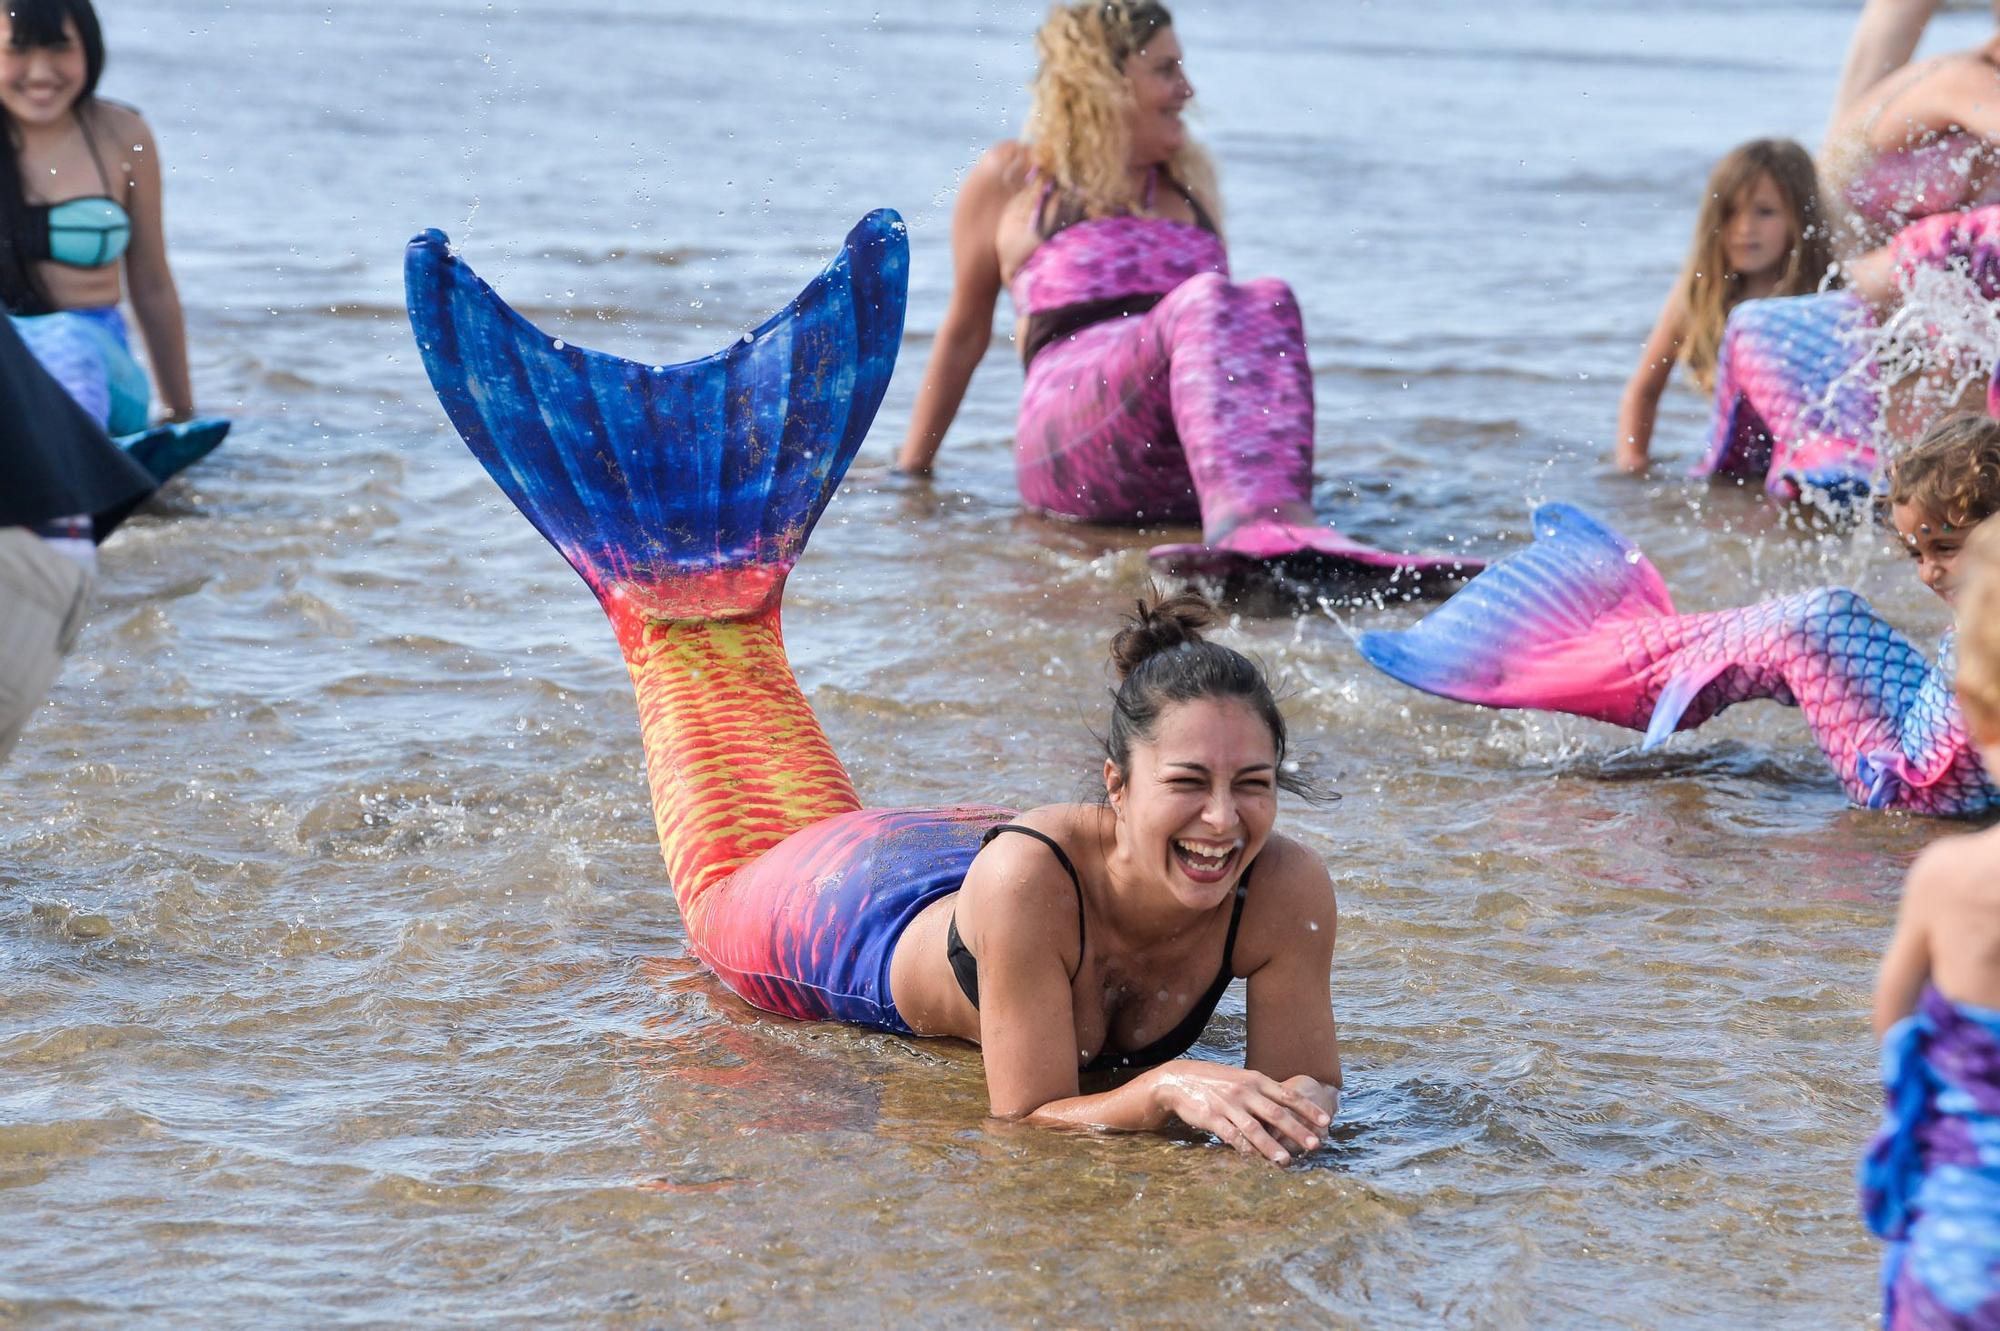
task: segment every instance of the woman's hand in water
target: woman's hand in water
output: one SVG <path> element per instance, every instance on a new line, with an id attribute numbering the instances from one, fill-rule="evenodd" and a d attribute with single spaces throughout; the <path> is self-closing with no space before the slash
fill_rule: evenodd
<path id="1" fill-rule="evenodd" d="M 1325 1114 L 1328 1123 L 1338 1113 L 1339 1088 L 1324 1084 L 1309 1076 L 1301 1074 L 1287 1079 L 1283 1085 L 1305 1097 Z"/>
<path id="2" fill-rule="evenodd" d="M 1154 1093 L 1158 1106 L 1192 1128 L 1210 1133 L 1244 1153 L 1258 1155 L 1280 1166 L 1291 1162 L 1294 1154 L 1315 1150 L 1333 1116 L 1333 1093 L 1309 1077 L 1298 1076 L 1282 1083 L 1255 1071 L 1182 1058 L 1163 1065 L 1154 1072 Z"/>

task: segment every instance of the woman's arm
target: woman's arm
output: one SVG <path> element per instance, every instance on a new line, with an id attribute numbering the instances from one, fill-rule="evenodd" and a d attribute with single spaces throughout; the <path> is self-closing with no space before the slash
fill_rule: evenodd
<path id="1" fill-rule="evenodd" d="M 1853 31 L 1836 90 L 1830 122 L 1837 122 L 1844 111 L 1888 74 L 1908 63 L 1927 25 L 1941 5 L 1941 0 L 1867 0 Z"/>
<path id="2" fill-rule="evenodd" d="M 1660 399 L 1668 383 L 1686 334 L 1688 315 L 1685 296 L 1677 280 L 1646 342 L 1637 366 L 1629 377 L 1620 401 L 1615 462 L 1621 470 L 1636 473 L 1646 470 Z"/>
<path id="3" fill-rule="evenodd" d="M 169 418 L 178 421 L 192 418 L 194 409 L 187 359 L 184 316 L 167 257 L 163 227 L 162 173 L 152 135 L 138 115 L 118 111 L 113 126 L 121 151 L 130 151 L 131 175 L 126 205 L 132 222 L 132 237 L 124 259 L 129 295 L 142 332 L 157 385 Z"/>
<path id="4" fill-rule="evenodd" d="M 1941 861 L 1949 842 L 1928 847 L 1910 868 L 1898 912 L 1896 926 L 1880 965 L 1875 989 L 1872 1018 L 1875 1036 L 1879 1040 L 1892 1025 L 1915 1010 L 1917 1000 L 1930 975 L 1929 920 L 1939 878 L 1951 872 Z"/>
<path id="5" fill-rule="evenodd" d="M 1259 880 L 1251 895 L 1259 899 L 1257 915 L 1247 920 L 1238 951 L 1238 962 L 1255 963 L 1248 973 L 1246 1067 L 1302 1092 L 1332 1116 L 1343 1080 L 1330 986 L 1338 923 L 1336 895 L 1324 865 L 1302 845 L 1276 839 L 1260 858 Z"/>
<path id="6" fill-rule="evenodd" d="M 997 245 L 1004 208 L 1020 187 L 1018 145 L 1002 144 L 987 152 L 968 176 L 959 193 L 952 221 L 953 283 L 951 295 L 919 387 L 906 436 L 894 465 L 898 471 L 925 476 L 961 403 L 972 376 L 989 345 L 1002 277 Z"/>

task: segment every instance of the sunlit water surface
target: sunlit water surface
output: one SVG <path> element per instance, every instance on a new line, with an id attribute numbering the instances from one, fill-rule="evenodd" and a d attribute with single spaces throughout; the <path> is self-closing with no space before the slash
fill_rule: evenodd
<path id="1" fill-rule="evenodd" d="M 989 1122 L 976 1053 L 758 1017 L 688 961 L 657 853 L 628 681 L 596 605 L 449 433 L 401 315 L 401 244 L 433 224 L 532 318 L 573 341 L 662 361 L 707 353 L 784 302 L 868 207 L 899 207 L 914 244 L 908 345 L 873 438 L 792 582 L 788 630 L 800 679 L 871 802 L 1048 802 L 1087 790 L 1113 614 L 1143 587 L 1145 534 L 1076 529 L 1019 512 L 1008 450 L 1019 372 L 998 340 L 928 489 L 869 482 L 893 450 L 947 293 L 949 199 L 980 147 L 1019 125 L 1038 4 L 538 4 L 158 0 L 109 6 L 109 91 L 152 117 L 170 175 L 169 224 L 203 404 L 238 418 L 231 443 L 105 547 L 102 607 L 0 786 L 0 1323 L 26 1326 L 731 1322 L 1430 1326 L 1861 1327 L 1873 1316 L 1873 1261 L 1849 1180 L 1877 1103 L 1865 1003 L 1903 871 L 1940 825 L 1850 810 L 1792 710 L 1746 707 L 1650 756 L 1611 727 L 1451 705 L 1403 690 L 1362 665 L 1348 630 L 1407 622 L 1406 608 L 1243 621 L 1232 635 L 1284 681 L 1297 730 L 1345 799 L 1282 817 L 1332 868 L 1344 912 L 1334 978 L 1349 1090 L 1333 1144 L 1286 1172 L 1196 1142 L 1064 1136 Z M 1378 543 L 1514 549 L 1538 500 L 1582 501 L 1643 543 L 1688 609 L 1847 582 L 1925 642 L 1944 619 L 1878 535 L 1800 531 L 1748 496 L 1679 479 L 1703 432 L 1703 401 L 1670 397 L 1652 480 L 1616 479 L 1605 466 L 1619 387 L 1679 260 L 1706 166 L 1734 141 L 1770 131 L 1816 138 L 1853 8 L 1847 1 L 1260 3 L 1181 6 L 1202 134 L 1221 160 L 1236 271 L 1285 275 L 1301 294 L 1315 359 L 1321 511 Z M 1205 1054 L 1241 1058 L 1240 990 L 1208 1031 Z M 1982 16 L 1942 18 L 1934 45 L 1973 40 Z"/>

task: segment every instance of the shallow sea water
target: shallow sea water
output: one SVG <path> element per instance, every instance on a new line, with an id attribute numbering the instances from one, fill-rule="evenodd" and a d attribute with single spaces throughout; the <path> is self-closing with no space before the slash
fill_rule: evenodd
<path id="1" fill-rule="evenodd" d="M 875 433 L 792 582 L 787 629 L 800 679 L 871 803 L 1048 802 L 1087 790 L 1112 615 L 1142 587 L 1149 534 L 1070 527 L 1020 513 L 1008 453 L 1019 372 L 999 339 L 927 488 L 881 482 L 945 299 L 951 191 L 980 148 L 1019 125 L 1038 5 L 597 0 L 581 5 L 158 0 L 105 7 L 113 61 L 104 88 L 150 115 L 169 171 L 169 226 L 203 406 L 238 418 L 232 441 L 104 548 L 102 605 L 0 789 L 0 1326 L 813 1323 L 1765 1327 L 1869 1326 L 1876 1254 L 1856 1215 L 1850 1174 L 1878 1102 L 1865 1005 L 1904 869 L 1944 825 L 1849 810 L 1793 711 L 1745 707 L 1649 756 L 1611 727 L 1444 704 L 1368 672 L 1348 631 L 1411 619 L 1405 607 L 1243 620 L 1231 635 L 1285 681 L 1295 728 L 1345 798 L 1281 818 L 1329 862 L 1344 910 L 1334 983 L 1349 1089 L 1332 1145 L 1283 1172 L 1195 1141 L 1067 1136 L 988 1121 L 975 1052 L 757 1016 L 687 959 L 653 836 L 629 682 L 591 597 L 455 441 L 424 379 L 401 314 L 401 244 L 434 224 L 527 315 L 571 341 L 662 361 L 706 354 L 790 298 L 868 207 L 899 207 L 914 244 L 908 344 Z M 1616 479 L 1605 464 L 1620 386 L 1678 263 L 1706 166 L 1736 140 L 1771 131 L 1816 140 L 1853 9 L 1845 1 L 1261 3 L 1179 6 L 1204 138 L 1221 161 L 1235 271 L 1284 275 L 1301 294 L 1314 356 L 1321 510 L 1364 539 L 1498 554 L 1521 543 L 1533 502 L 1582 501 L 1641 542 L 1687 609 L 1846 582 L 1926 642 L 1945 619 L 1878 535 L 1803 530 L 1744 493 L 1684 482 L 1706 404 L 1671 396 L 1651 480 Z M 1240 990 L 1207 1033 L 1206 1054 L 1241 1058 Z M 1932 47 L 1972 41 L 1984 11 L 1940 18 Z"/>

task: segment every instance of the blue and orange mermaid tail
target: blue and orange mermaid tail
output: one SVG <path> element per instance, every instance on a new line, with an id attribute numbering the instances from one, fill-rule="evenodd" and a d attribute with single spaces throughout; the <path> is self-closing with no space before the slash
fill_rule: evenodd
<path id="1" fill-rule="evenodd" d="M 115 306 L 62 311 L 53 314 L 12 317 L 12 323 L 35 356 L 68 393 L 122 447 L 162 484 L 212 452 L 227 436 L 231 423 L 224 418 L 209 417 L 148 427 L 150 387 L 145 371 L 132 355 L 124 319 Z"/>
<path id="2" fill-rule="evenodd" d="M 1948 1000 L 1933 987 L 1925 987 L 1915 1012 L 1886 1033 L 1880 1058 L 1885 1104 L 1882 1126 L 1857 1169 L 1862 1213 L 1871 1231 L 1888 1241 L 1882 1271 L 1885 1331 L 1958 1328 L 1968 1331 L 2000 1331 L 2000 1013 Z"/>
<path id="3" fill-rule="evenodd" d="M 1565 712 L 1645 731 L 1647 749 L 1739 702 L 1761 698 L 1798 706 L 1851 801 L 1866 806 L 1945 816 L 1978 814 L 2000 803 L 1967 733 L 1952 690 L 1948 651 L 1936 667 L 1852 591 L 1826 587 L 1728 611 L 1677 614 L 1661 577 L 1636 547 L 1577 508 L 1552 503 L 1535 510 L 1533 544 L 1498 562 L 1413 628 L 1363 633 L 1359 647 L 1366 660 L 1398 680 L 1439 696 L 1488 706 Z"/>
<path id="4" fill-rule="evenodd" d="M 861 220 L 829 266 L 787 307 L 720 353 L 681 365 L 651 366 L 563 344 L 518 316 L 430 230 L 412 241 L 406 256 L 407 295 L 416 341 L 448 417 L 496 482 L 592 588 L 613 624 L 636 689 L 656 826 L 691 950 L 745 1000 L 770 1012 L 907 1031 L 889 992 L 889 964 L 902 929 L 924 905 L 959 886 L 984 830 L 1007 814 L 991 808 L 865 810 L 799 689 L 784 654 L 779 608 L 785 579 L 864 438 L 886 388 L 901 338 L 907 278 L 907 238 L 901 219 L 884 209 Z"/>
<path id="5" fill-rule="evenodd" d="M 1758 480 L 1772 497 L 1787 502 L 1810 494 L 1831 502 L 1850 503 L 1868 496 L 1878 463 L 1881 403 L 1873 350 L 1874 316 L 1865 301 L 1849 291 L 1833 291 L 1812 295 L 1746 301 L 1730 312 L 1719 352 L 1709 448 L 1694 474 Z"/>

